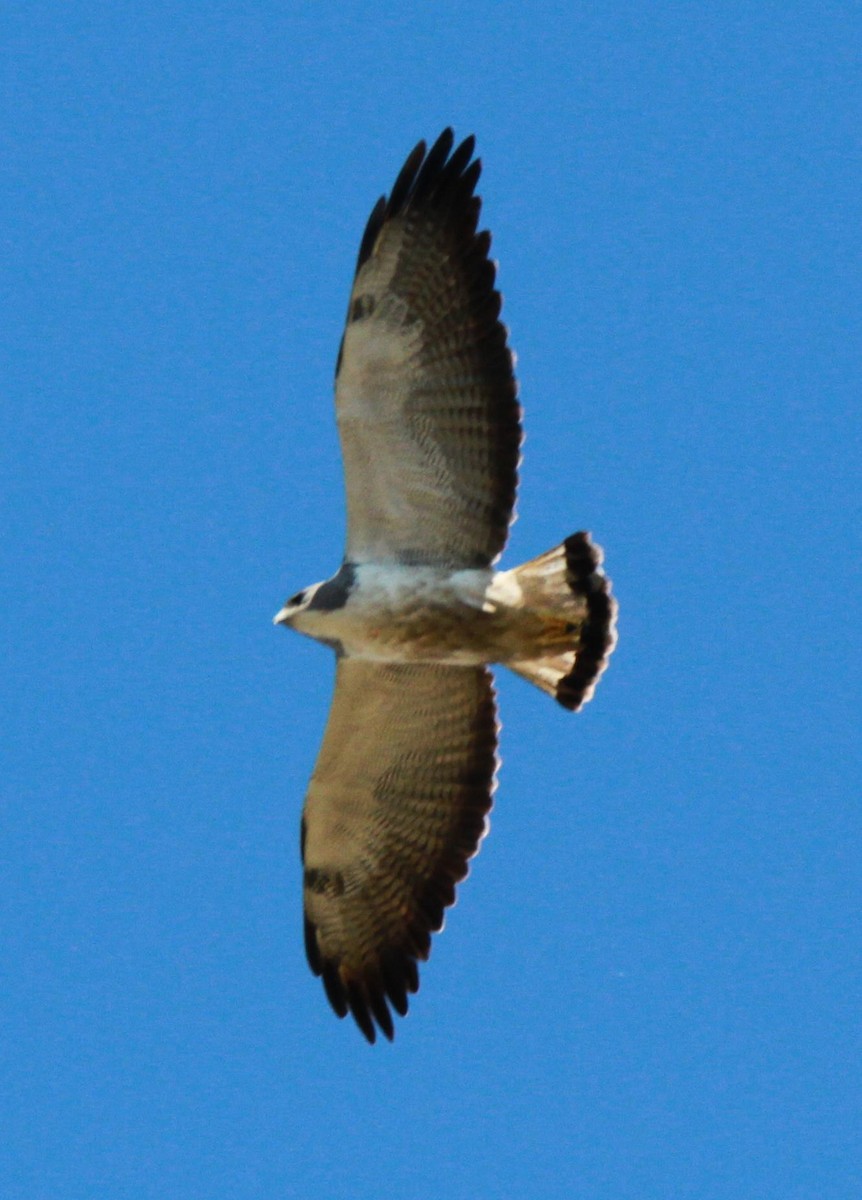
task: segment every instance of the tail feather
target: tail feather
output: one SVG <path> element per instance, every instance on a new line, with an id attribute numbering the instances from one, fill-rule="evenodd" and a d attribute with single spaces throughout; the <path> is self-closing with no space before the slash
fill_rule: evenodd
<path id="1" fill-rule="evenodd" d="M 508 663 L 512 670 L 554 697 L 566 709 L 575 711 L 590 699 L 616 642 L 616 602 L 611 594 L 610 583 L 601 568 L 603 557 L 601 549 L 592 542 L 588 533 L 580 532 L 567 537 L 562 544 L 515 569 L 513 573 L 522 590 L 524 605 L 548 615 L 550 627 L 561 628 L 570 640 L 568 646 L 561 648 L 559 642 L 536 658 Z"/>

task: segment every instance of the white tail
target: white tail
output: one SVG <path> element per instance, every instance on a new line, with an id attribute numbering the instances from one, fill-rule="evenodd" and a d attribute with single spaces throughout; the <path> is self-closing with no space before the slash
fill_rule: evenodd
<path id="1" fill-rule="evenodd" d="M 591 541 L 588 533 L 581 532 L 569 536 L 564 543 L 511 571 L 522 591 L 524 607 L 539 612 L 559 629 L 561 623 L 571 645 L 560 652 L 559 646 L 533 659 L 506 663 L 513 671 L 556 698 L 568 710 L 577 710 L 590 699 L 616 642 L 616 602 L 611 594 L 610 582 L 601 570 L 602 550 Z"/>

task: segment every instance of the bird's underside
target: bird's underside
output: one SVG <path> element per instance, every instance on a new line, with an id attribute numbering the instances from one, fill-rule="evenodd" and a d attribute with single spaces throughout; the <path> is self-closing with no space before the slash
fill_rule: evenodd
<path id="1" fill-rule="evenodd" d="M 521 432 L 512 359 L 501 322 L 488 233 L 476 233 L 480 203 L 474 192 L 480 169 L 470 137 L 455 150 L 450 129 L 427 152 L 423 142 L 411 153 L 388 198 L 375 206 L 363 237 L 336 374 L 336 403 L 348 502 L 348 535 L 344 565 L 332 579 L 306 589 L 287 603 L 275 620 L 330 645 L 337 654 L 336 684 L 327 728 L 306 799 L 302 825 L 306 955 L 337 1014 L 351 1013 L 367 1039 L 394 1034 L 392 1011 L 404 1015 L 431 944 L 484 833 L 495 783 L 498 722 L 490 663 L 503 663 L 574 711 L 588 699 L 615 643 L 615 606 L 596 545 L 582 532 L 513 571 L 494 571 L 513 515 Z"/>

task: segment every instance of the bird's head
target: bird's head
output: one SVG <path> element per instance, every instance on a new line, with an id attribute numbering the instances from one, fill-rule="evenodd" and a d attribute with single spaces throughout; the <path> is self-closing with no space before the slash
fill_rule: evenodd
<path id="1" fill-rule="evenodd" d="M 277 625 L 293 626 L 297 617 L 309 607 L 320 585 L 314 584 L 297 593 L 288 599 L 273 619 L 273 623 Z"/>
<path id="2" fill-rule="evenodd" d="M 336 628 L 342 625 L 342 611 L 348 602 L 355 583 L 356 569 L 353 564 L 343 563 L 336 575 L 331 578 L 312 585 L 293 595 L 274 618 L 274 623 L 289 626 L 306 635 L 327 642 L 340 636 Z"/>

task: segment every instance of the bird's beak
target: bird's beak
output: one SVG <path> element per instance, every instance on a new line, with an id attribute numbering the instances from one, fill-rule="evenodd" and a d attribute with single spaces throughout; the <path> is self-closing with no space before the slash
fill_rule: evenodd
<path id="1" fill-rule="evenodd" d="M 275 616 L 273 619 L 273 625 L 283 624 L 287 623 L 289 613 L 287 607 L 283 607 Z"/>

